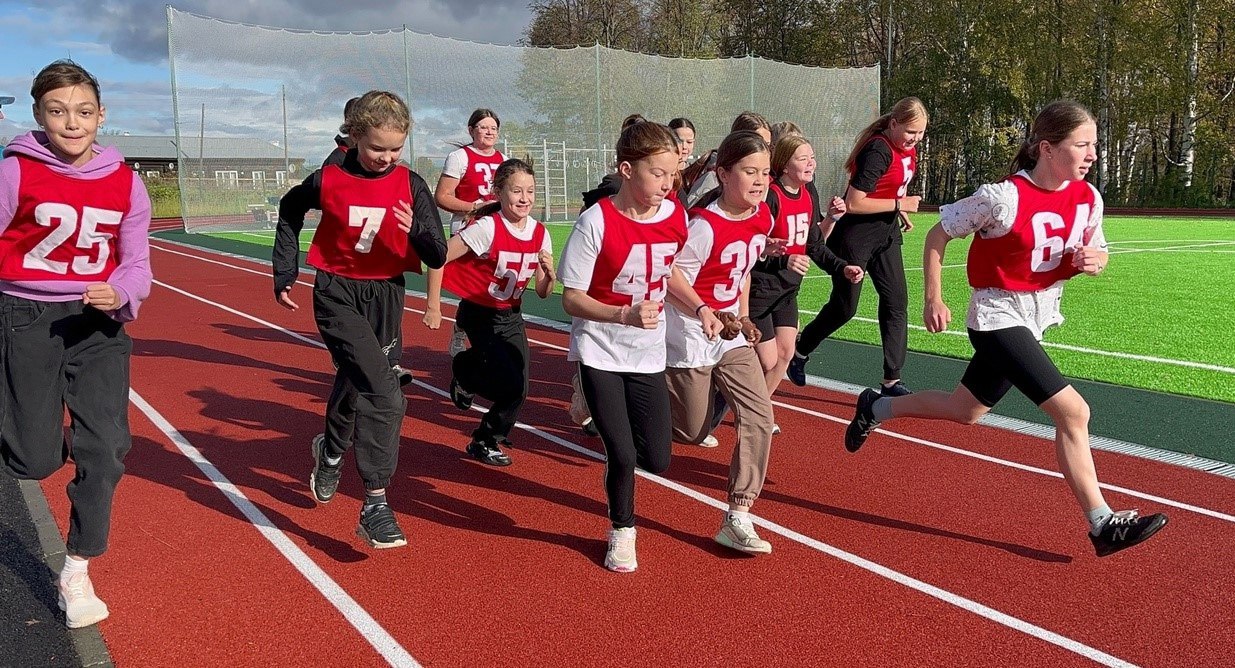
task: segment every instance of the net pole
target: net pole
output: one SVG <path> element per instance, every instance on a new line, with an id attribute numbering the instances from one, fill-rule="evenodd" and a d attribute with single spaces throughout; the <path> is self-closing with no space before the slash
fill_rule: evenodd
<path id="1" fill-rule="evenodd" d="M 602 147 L 602 119 L 601 72 L 600 61 L 601 55 L 599 42 L 596 42 L 594 49 L 595 51 L 595 81 L 596 103 L 596 144 L 599 152 Z"/>
<path id="2" fill-rule="evenodd" d="M 409 33 L 407 25 L 403 23 L 402 28 L 405 73 L 405 88 L 406 100 L 409 110 L 409 115 L 411 115 L 412 100 L 411 91 L 410 62 Z M 408 165 L 415 165 L 415 160 L 413 136 L 414 125 L 409 128 L 407 139 Z"/>
<path id="3" fill-rule="evenodd" d="M 751 111 L 755 111 L 755 81 L 754 58 L 748 50 L 747 58 L 749 66 L 749 108 Z"/>
<path id="4" fill-rule="evenodd" d="M 169 67 L 173 112 L 174 142 L 176 151 L 177 181 L 180 216 L 184 230 L 188 231 L 187 221 L 184 216 L 185 210 L 185 203 L 184 190 L 185 186 L 183 173 L 185 166 L 181 159 L 183 152 L 181 148 L 180 119 L 178 100 L 175 58 L 172 23 L 173 23 L 173 8 L 169 3 L 166 7 L 166 20 Z"/>
<path id="5" fill-rule="evenodd" d="M 545 174 L 545 201 L 542 216 L 542 220 L 548 221 L 550 216 L 550 207 L 549 198 L 550 187 L 548 175 L 548 147 L 546 139 L 542 139 L 542 169 Z"/>

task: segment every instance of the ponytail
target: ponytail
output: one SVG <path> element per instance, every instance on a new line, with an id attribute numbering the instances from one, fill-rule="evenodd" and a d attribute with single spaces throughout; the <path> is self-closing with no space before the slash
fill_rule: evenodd
<path id="1" fill-rule="evenodd" d="M 856 161 L 858 156 L 869 141 L 876 135 L 888 129 L 893 119 L 902 125 L 919 120 L 928 120 L 929 116 L 924 104 L 917 97 L 907 97 L 900 100 L 886 113 L 879 117 L 859 134 L 845 164 L 846 170 L 852 175 L 856 170 Z"/>
<path id="2" fill-rule="evenodd" d="M 1096 122 L 1091 112 L 1081 104 L 1071 100 L 1057 100 L 1050 103 L 1039 112 L 1030 127 L 1025 139 L 1009 167 L 1010 175 L 1023 170 L 1028 171 L 1036 167 L 1041 152 L 1041 142 L 1045 141 L 1051 144 L 1057 144 L 1067 138 L 1075 129 L 1084 124 Z"/>

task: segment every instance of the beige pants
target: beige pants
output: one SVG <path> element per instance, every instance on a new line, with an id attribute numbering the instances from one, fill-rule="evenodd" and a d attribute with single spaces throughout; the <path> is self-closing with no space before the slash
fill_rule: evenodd
<path id="1" fill-rule="evenodd" d="M 728 491 L 728 503 L 741 506 L 751 506 L 757 498 L 764 484 L 772 437 L 773 412 L 761 365 L 754 350 L 748 346 L 728 351 L 716 365 L 689 369 L 667 368 L 666 375 L 670 398 L 673 439 L 681 443 L 698 444 L 707 436 L 712 420 L 712 403 L 713 383 L 732 408 L 738 437 L 730 464 Z"/>

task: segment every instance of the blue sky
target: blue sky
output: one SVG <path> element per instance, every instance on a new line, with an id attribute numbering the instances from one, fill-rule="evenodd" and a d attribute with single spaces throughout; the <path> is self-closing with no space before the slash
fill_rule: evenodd
<path id="1" fill-rule="evenodd" d="M 0 120 L 0 138 L 10 137 L 33 128 L 29 92 L 32 76 L 43 66 L 56 59 L 70 56 L 100 79 L 110 130 L 138 134 L 171 134 L 172 124 L 169 69 L 167 65 L 165 0 L 46 0 L 30 1 L 0 0 L 0 61 L 6 65 L 0 72 L 0 94 L 16 97 L 16 103 L 4 107 L 5 120 Z M 310 30 L 368 30 L 398 27 L 402 22 L 417 32 L 498 44 L 517 43 L 529 18 L 525 0 L 253 0 L 184 0 L 173 3 L 177 9 L 232 21 Z"/>

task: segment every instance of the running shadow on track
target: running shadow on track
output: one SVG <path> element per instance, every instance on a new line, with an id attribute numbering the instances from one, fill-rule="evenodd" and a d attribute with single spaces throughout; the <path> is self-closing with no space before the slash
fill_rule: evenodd
<path id="1" fill-rule="evenodd" d="M 941 537 L 999 549 L 1021 557 L 1049 563 L 1070 563 L 1074 559 L 1070 556 L 1012 543 L 979 537 L 939 528 L 832 505 L 788 495 L 769 489 L 765 486 L 759 497 L 760 501 L 771 501 L 790 505 L 837 518 L 871 525 Z M 675 455 L 668 476 L 677 482 L 703 488 L 714 487 L 718 484 L 724 489 L 728 478 L 728 465 L 710 461 L 697 457 Z"/>
<path id="2" fill-rule="evenodd" d="M 323 384 L 325 393 L 329 392 L 334 375 L 330 368 L 330 362 L 324 350 L 320 351 L 320 363 L 313 364 L 313 369 L 302 366 L 289 366 L 263 361 L 225 350 L 221 350 L 183 341 L 141 338 L 134 340 L 133 356 L 141 358 L 168 358 L 180 360 L 188 360 L 217 365 L 226 369 L 237 368 L 259 369 L 282 375 L 295 377 Z M 303 362 L 303 359 L 296 359 L 289 362 Z M 221 369 L 218 373 L 229 373 Z"/>

